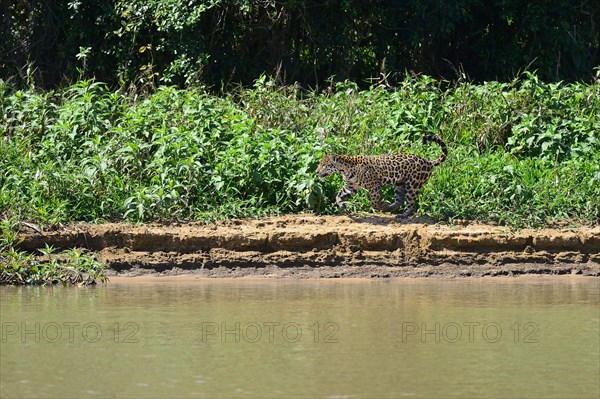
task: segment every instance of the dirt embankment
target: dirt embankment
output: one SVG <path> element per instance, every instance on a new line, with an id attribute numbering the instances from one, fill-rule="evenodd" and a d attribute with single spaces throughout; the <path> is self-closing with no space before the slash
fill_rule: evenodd
<path id="1" fill-rule="evenodd" d="M 600 227 L 513 230 L 507 227 L 477 224 L 450 226 L 417 220 L 402 223 L 389 216 L 371 216 L 359 217 L 337 216 L 294 215 L 258 220 L 232 220 L 210 224 L 192 222 L 166 225 L 152 224 L 138 226 L 122 224 L 78 224 L 43 233 L 28 231 L 21 233 L 21 248 L 32 252 L 48 244 L 60 248 L 83 248 L 97 252 L 97 257 L 108 266 L 110 275 L 173 274 L 193 274 L 208 277 L 264 276 L 270 277 L 365 277 L 485 276 L 529 274 L 577 274 L 600 277 Z"/>

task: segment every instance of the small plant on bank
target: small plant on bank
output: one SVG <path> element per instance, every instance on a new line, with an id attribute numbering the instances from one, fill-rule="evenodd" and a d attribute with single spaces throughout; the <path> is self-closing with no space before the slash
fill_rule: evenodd
<path id="1" fill-rule="evenodd" d="M 103 282 L 107 281 L 102 264 L 96 260 L 94 254 L 89 254 L 77 249 L 72 249 L 62 253 L 57 253 L 55 248 L 48 246 L 41 250 L 40 257 L 16 249 L 17 239 L 18 223 L 4 219 L 0 224 L 1 233 L 0 248 L 0 285 L 60 284 L 70 284 L 93 285 L 98 281 Z"/>

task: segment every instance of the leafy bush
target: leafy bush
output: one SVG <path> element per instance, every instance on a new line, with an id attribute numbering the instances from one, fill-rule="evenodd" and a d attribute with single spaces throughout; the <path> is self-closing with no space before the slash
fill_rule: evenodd
<path id="1" fill-rule="evenodd" d="M 543 84 L 531 73 L 509 83 L 488 82 L 479 86 L 463 82 L 449 88 L 444 83 L 426 76 L 406 78 L 393 92 L 379 87 L 361 91 L 353 82 L 332 83 L 329 92 L 309 92 L 277 84 L 263 76 L 253 87 L 216 96 L 200 89 L 183 90 L 164 86 L 146 97 L 111 91 L 103 84 L 83 81 L 62 90 L 39 94 L 36 90 L 17 90 L 0 83 L 3 140 L 0 149 L 0 212 L 11 217 L 27 218 L 46 223 L 70 221 L 197 219 L 206 220 L 311 211 L 322 213 L 338 212 L 334 199 L 341 184 L 340 177 L 318 180 L 313 172 L 323 153 L 374 154 L 408 151 L 432 158 L 439 155 L 438 145 L 420 146 L 422 134 L 438 134 L 450 145 L 450 158 L 437 169 L 420 197 L 420 214 L 448 221 L 457 218 L 474 218 L 518 225 L 542 225 L 551 221 L 572 219 L 584 223 L 597 223 L 600 217 L 599 158 L 600 93 L 599 84 Z M 353 202 L 353 211 L 371 211 L 364 194 Z"/>

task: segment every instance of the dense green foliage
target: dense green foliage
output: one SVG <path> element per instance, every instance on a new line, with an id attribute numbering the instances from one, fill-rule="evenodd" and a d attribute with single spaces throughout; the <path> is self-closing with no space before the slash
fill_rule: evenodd
<path id="1" fill-rule="evenodd" d="M 339 81 L 349 80 L 367 85 L 370 78 L 380 78 L 394 84 L 396 76 L 402 81 L 405 70 L 451 79 L 465 75 L 479 82 L 490 80 L 510 81 L 520 70 L 536 70 L 543 81 L 592 81 L 594 67 L 600 66 L 600 2 L 583 0 L 549 0 L 545 1 L 499 0 L 495 1 L 471 0 L 354 1 L 330 0 L 260 0 L 128 0 L 64 0 L 42 1 L 11 0 L 2 2 L 0 8 L 0 78 L 14 77 L 47 88 L 81 79 L 97 78 L 114 87 L 131 84 L 154 87 L 160 84 L 187 86 L 203 83 L 218 88 L 231 82 L 250 84 L 263 73 L 277 75 L 281 84 L 298 82 L 305 87 L 323 87 L 324 82 L 333 76 Z"/>
<path id="2" fill-rule="evenodd" d="M 104 273 L 102 264 L 96 260 L 94 255 L 86 253 L 76 249 L 69 250 L 58 254 L 54 248 L 48 247 L 41 251 L 43 256 L 39 258 L 20 250 L 16 248 L 19 223 L 6 219 L 0 222 L 0 285 L 5 284 L 19 285 L 26 284 L 77 284 L 88 285 L 95 284 L 97 279 L 101 282 L 108 281 Z"/>
<path id="3" fill-rule="evenodd" d="M 353 83 L 333 84 L 330 92 L 307 92 L 278 85 L 263 77 L 251 88 L 216 96 L 200 89 L 184 90 L 164 86 L 145 98 L 112 91 L 103 84 L 84 81 L 59 91 L 16 90 L 4 84 L 0 88 L 0 136 L 0 214 L 9 218 L 30 219 L 44 223 L 66 221 L 212 219 L 310 211 L 320 213 L 338 213 L 334 198 L 341 185 L 341 178 L 317 179 L 313 171 L 324 152 L 372 154 L 412 151 L 431 158 L 439 156 L 439 146 L 421 146 L 422 134 L 439 134 L 448 144 L 450 152 L 448 160 L 437 169 L 420 196 L 419 214 L 439 220 L 480 219 L 521 226 L 540 225 L 564 219 L 590 224 L 598 223 L 600 212 L 600 84 L 546 84 L 530 73 L 509 83 L 491 82 L 479 85 L 461 82 L 449 89 L 441 82 L 428 77 L 407 77 L 393 90 L 378 88 L 359 90 Z M 351 211 L 370 211 L 365 194 L 352 202 Z"/>
<path id="4" fill-rule="evenodd" d="M 47 247 L 38 258 L 18 250 L 15 231 L 24 219 L 44 224 L 73 221 L 194 219 L 205 220 L 299 212 L 337 213 L 334 199 L 342 178 L 317 179 L 313 171 L 323 153 L 376 154 L 409 150 L 431 158 L 440 155 L 438 146 L 421 146 L 422 134 L 440 135 L 450 146 L 449 159 L 437 169 L 421 194 L 419 214 L 438 220 L 481 219 L 519 226 L 538 226 L 562 220 L 598 225 L 600 213 L 600 2 L 583 0 L 549 1 L 418 0 L 399 2 L 370 1 L 248 0 L 62 0 L 36 1 L 14 0 L 0 3 L 0 283 L 91 283 L 105 280 L 101 265 L 89 254 L 74 250 L 58 253 Z M 349 205 L 350 211 L 371 211 L 364 192 Z"/>

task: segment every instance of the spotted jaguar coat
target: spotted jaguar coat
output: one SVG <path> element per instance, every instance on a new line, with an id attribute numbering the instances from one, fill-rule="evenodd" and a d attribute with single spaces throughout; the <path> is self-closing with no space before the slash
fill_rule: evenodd
<path id="1" fill-rule="evenodd" d="M 403 205 L 406 199 L 407 206 L 405 211 L 396 217 L 405 218 L 413 214 L 416 210 L 417 195 L 430 176 L 433 168 L 443 162 L 446 158 L 448 153 L 446 144 L 439 138 L 431 136 L 423 136 L 423 143 L 434 142 L 441 146 L 442 154 L 438 159 L 430 161 L 414 154 L 379 155 L 373 156 L 352 156 L 332 154 L 325 155 L 321 160 L 317 168 L 317 175 L 322 178 L 334 173 L 342 173 L 344 180 L 344 186 L 336 197 L 336 202 L 340 207 L 345 208 L 344 201 L 352 196 L 361 188 L 367 189 L 372 207 L 382 211 L 392 211 Z M 380 190 L 383 186 L 395 184 L 395 202 L 391 204 L 381 200 Z"/>

